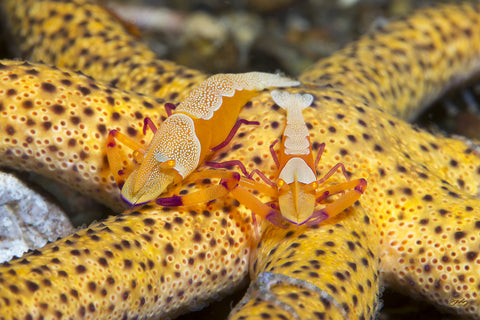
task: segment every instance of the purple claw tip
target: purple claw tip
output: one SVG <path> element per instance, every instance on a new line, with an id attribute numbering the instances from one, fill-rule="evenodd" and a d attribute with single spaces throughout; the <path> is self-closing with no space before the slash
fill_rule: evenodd
<path id="1" fill-rule="evenodd" d="M 355 190 L 361 193 L 363 193 L 367 186 L 367 182 L 364 178 L 360 179 L 360 183 L 355 187 Z"/>
<path id="2" fill-rule="evenodd" d="M 266 219 L 272 223 L 274 225 L 280 228 L 285 229 L 289 226 L 283 222 L 285 218 L 278 212 L 276 211 L 271 211 L 266 215 Z"/>
<path id="3" fill-rule="evenodd" d="M 163 206 L 182 206 L 183 204 L 182 200 L 180 196 L 172 196 L 174 197 L 160 198 L 155 200 L 156 204 Z"/>

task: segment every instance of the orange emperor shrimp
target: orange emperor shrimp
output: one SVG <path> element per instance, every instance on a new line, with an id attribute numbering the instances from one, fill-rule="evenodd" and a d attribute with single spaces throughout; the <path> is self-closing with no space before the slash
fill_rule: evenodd
<path id="1" fill-rule="evenodd" d="M 321 144 L 315 162 L 313 155 L 308 131 L 301 111 L 313 103 L 313 96 L 309 94 L 291 94 L 287 92 L 272 91 L 271 95 L 276 104 L 285 110 L 287 114 L 287 119 L 278 158 L 273 148 L 277 140 L 270 147 L 271 153 L 279 172 L 276 184 L 272 182 L 260 171 L 256 169 L 249 174 L 243 164 L 237 160 L 220 163 L 206 163 L 211 166 L 219 168 L 238 165 L 247 178 L 242 177 L 236 172 L 209 170 L 200 173 L 200 178 L 213 177 L 222 178 L 220 184 L 183 196 L 176 196 L 156 199 L 156 203 L 165 206 L 186 206 L 209 201 L 225 195 L 229 192 L 239 201 L 249 208 L 255 222 L 255 215 L 267 220 L 280 227 L 285 227 L 287 222 L 299 225 L 305 224 L 314 225 L 338 214 L 353 204 L 365 190 L 367 183 L 363 178 L 350 181 L 343 164 L 339 163 L 329 170 L 323 178 L 318 179 L 315 169 L 325 148 L 325 143 Z M 331 177 L 338 169 L 342 169 L 347 181 L 321 189 L 317 191 L 318 187 Z M 257 199 L 247 188 L 255 190 L 278 200 L 279 206 L 279 211 Z M 317 203 L 321 203 L 329 197 L 338 193 L 343 193 L 338 199 L 325 205 L 322 209 L 315 210 Z M 265 183 L 256 182 L 251 177 L 256 173 Z"/>
<path id="2" fill-rule="evenodd" d="M 141 204 L 155 199 L 165 192 L 168 186 L 176 184 L 192 173 L 204 160 L 210 153 L 224 147 L 233 137 L 240 124 L 259 124 L 252 122 L 237 119 L 241 109 L 249 99 L 256 95 L 258 91 L 270 87 L 283 87 L 296 86 L 300 82 L 274 74 L 258 72 L 239 74 L 218 74 L 210 77 L 201 83 L 191 91 L 184 101 L 179 104 L 172 114 L 166 105 L 168 117 L 157 129 L 150 119 L 145 119 L 144 134 L 149 126 L 154 132 L 154 137 L 146 149 L 141 145 L 131 140 L 116 130 L 110 130 L 107 142 L 107 155 L 113 176 L 121 190 L 123 199 L 130 204 Z M 121 142 L 134 151 L 133 155 L 137 164 L 126 167 L 115 139 Z"/>

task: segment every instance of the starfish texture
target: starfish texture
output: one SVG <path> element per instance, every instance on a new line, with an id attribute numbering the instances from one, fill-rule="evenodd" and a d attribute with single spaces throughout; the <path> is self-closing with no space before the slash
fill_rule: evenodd
<path id="1" fill-rule="evenodd" d="M 259 242 L 254 236 L 249 210 L 229 196 L 207 204 L 172 209 L 148 205 L 119 214 L 0 266 L 0 319 L 81 318 L 101 319 L 171 317 L 202 305 L 240 285 L 249 270 L 252 282 L 246 296 L 230 315 L 236 319 L 374 318 L 378 305 L 382 282 L 423 298 L 450 311 L 479 318 L 480 225 L 478 191 L 480 159 L 473 143 L 433 135 L 404 122 L 453 85 L 478 71 L 480 5 L 461 4 L 422 10 L 406 19 L 383 26 L 301 74 L 302 86 L 287 91 L 314 94 L 314 104 L 303 112 L 315 151 L 323 141 L 327 145 L 318 169 L 320 176 L 341 161 L 352 178 L 366 178 L 369 186 L 356 205 L 340 215 L 317 226 L 279 229 L 264 222 Z M 124 209 L 106 161 L 104 147 L 108 130 L 116 129 L 145 145 L 151 137 L 140 134 L 144 116 L 158 123 L 165 117 L 162 105 L 165 101 L 179 103 L 191 87 L 206 77 L 201 73 L 161 60 L 124 30 L 122 24 L 91 0 L 53 1 L 15 0 L 1 3 L 22 58 L 32 61 L 42 61 L 55 67 L 33 62 L 0 61 L 0 164 L 47 175 L 74 187 L 119 211 Z M 283 133 L 284 114 L 265 91 L 248 102 L 239 117 L 260 122 L 260 126 L 244 128 L 213 160 L 240 160 L 250 169 L 257 168 L 273 179 L 276 173 L 268 146 Z M 188 181 L 179 186 L 181 193 L 192 192 L 217 181 Z M 342 174 L 335 174 L 328 183 L 344 182 Z M 82 70 L 86 76 L 70 70 Z"/>

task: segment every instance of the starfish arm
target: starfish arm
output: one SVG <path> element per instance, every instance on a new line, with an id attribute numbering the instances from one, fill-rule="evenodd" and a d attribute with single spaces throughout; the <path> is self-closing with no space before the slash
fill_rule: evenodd
<path id="1" fill-rule="evenodd" d="M 79 0 L 65 2 L 49 1 L 24 0 L 20 1 L 2 1 L 7 13 L 3 17 L 17 43 L 19 53 L 24 59 L 43 62 L 60 67 L 64 67 L 74 70 L 81 70 L 86 74 L 124 89 L 159 97 L 168 97 L 170 102 L 180 101 L 194 83 L 204 80 L 205 76 L 201 73 L 165 60 L 159 60 L 155 53 L 125 29 L 124 25 L 105 8 L 95 2 Z"/>
<path id="2" fill-rule="evenodd" d="M 117 186 L 113 182 L 105 155 L 105 146 L 109 129 L 116 129 L 130 137 L 141 140 L 142 134 L 143 118 L 147 116 L 160 121 L 159 117 L 164 113 L 162 105 L 152 98 L 130 93 L 106 86 L 87 77 L 64 69 L 54 69 L 43 64 L 27 63 L 11 61 L 0 61 L 0 72 L 2 91 L 0 98 L 0 130 L 2 139 L 0 141 L 0 164 L 23 170 L 35 171 L 67 184 L 80 191 L 91 196 L 116 210 L 124 209 Z"/>
<path id="3" fill-rule="evenodd" d="M 383 225 L 381 243 L 382 247 L 381 260 L 381 276 L 385 283 L 406 293 L 421 297 L 437 305 L 463 315 L 478 318 L 480 303 L 478 296 L 478 275 L 480 271 L 479 247 L 480 219 L 479 210 L 480 202 L 477 198 L 454 192 L 449 186 L 442 190 L 440 179 L 433 178 L 430 185 L 419 186 L 415 181 L 413 187 L 414 193 L 405 198 L 397 198 L 385 205 L 378 208 L 379 225 Z M 397 190 L 403 195 L 410 192 L 412 185 L 407 185 L 406 181 L 399 181 L 386 191 Z"/>
<path id="4" fill-rule="evenodd" d="M 300 80 L 322 86 L 333 84 L 336 89 L 345 89 L 367 100 L 375 100 L 381 109 L 404 119 L 413 119 L 426 106 L 447 90 L 478 73 L 480 64 L 478 53 L 480 49 L 480 32 L 477 27 L 479 4 L 465 4 L 459 5 L 448 5 L 420 10 L 407 19 L 386 24 L 367 34 L 329 58 L 322 60 L 313 66 L 301 76 Z"/>
<path id="5" fill-rule="evenodd" d="M 221 294 L 236 289 L 247 273 L 250 241 L 248 234 L 236 227 L 238 215 L 233 219 L 223 215 L 224 207 L 233 205 L 229 202 L 211 207 L 207 213 L 192 208 L 175 211 L 156 207 L 143 208 L 139 211 L 128 212 L 92 225 L 69 236 L 0 266 L 0 318 L 5 319 L 36 319 L 40 314 L 46 318 L 78 318 L 89 317 L 97 319 L 126 318 L 147 318 L 153 315 L 163 318 L 173 317 L 190 309 L 199 308 Z"/>
<path id="6" fill-rule="evenodd" d="M 230 319 L 320 319 L 327 315 L 333 319 L 373 319 L 380 304 L 379 297 L 378 255 L 380 247 L 377 227 L 361 207 L 351 208 L 329 222 L 313 227 L 292 227 L 288 229 L 280 229 L 268 226 L 254 252 L 250 265 L 252 282 L 246 296 L 232 312 Z"/>

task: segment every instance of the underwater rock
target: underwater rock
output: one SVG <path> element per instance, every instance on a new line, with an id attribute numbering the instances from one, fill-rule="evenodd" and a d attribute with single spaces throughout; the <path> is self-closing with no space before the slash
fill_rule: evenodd
<path id="1" fill-rule="evenodd" d="M 11 173 L 0 172 L 0 262 L 8 261 L 14 256 L 20 256 L 28 250 L 42 247 L 49 241 L 54 241 L 58 238 L 63 237 L 73 232 L 74 229 L 68 218 L 60 208 L 32 189 L 28 187 Z"/>

